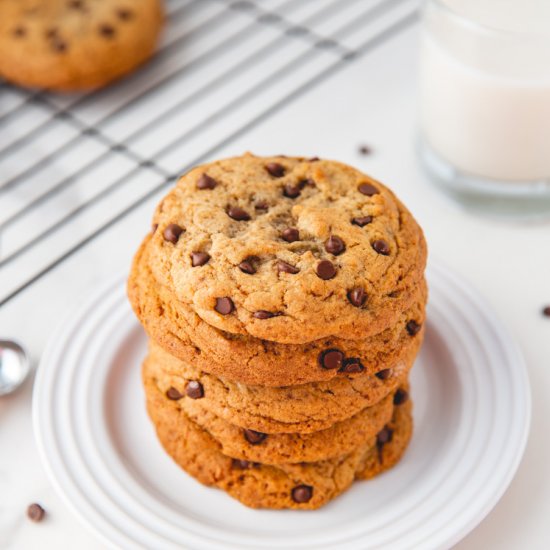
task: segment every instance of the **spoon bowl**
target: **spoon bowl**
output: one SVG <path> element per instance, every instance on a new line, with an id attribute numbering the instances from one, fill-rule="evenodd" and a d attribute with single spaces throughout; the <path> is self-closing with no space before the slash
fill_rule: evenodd
<path id="1" fill-rule="evenodd" d="M 7 340 L 0 340 L 0 396 L 9 394 L 15 391 L 26 379 L 30 371 L 30 364 L 26 353 L 23 347 L 16 342 Z"/>

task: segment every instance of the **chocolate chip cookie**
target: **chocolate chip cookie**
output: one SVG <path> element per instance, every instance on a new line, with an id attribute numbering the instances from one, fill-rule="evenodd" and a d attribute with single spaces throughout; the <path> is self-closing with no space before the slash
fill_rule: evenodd
<path id="1" fill-rule="evenodd" d="M 151 241 L 150 263 L 155 279 L 208 324 L 226 332 L 287 344 L 302 344 L 327 337 L 365 339 L 393 326 L 405 310 L 413 304 L 423 277 L 426 258 L 426 248 L 422 232 L 412 216 L 388 188 L 355 169 L 335 161 L 280 157 L 258 157 L 248 154 L 197 167 L 182 177 L 157 208 L 153 222 L 156 228 Z"/>
<path id="2" fill-rule="evenodd" d="M 409 399 L 396 408 L 392 420 L 365 444 L 346 455 L 328 460 L 294 464 L 266 465 L 235 458 L 223 454 L 220 444 L 207 432 L 190 419 L 173 401 L 165 399 L 149 381 L 146 385 L 147 407 L 161 443 L 173 460 L 191 475 L 204 484 L 219 487 L 246 505 L 255 508 L 274 508 L 314 509 L 318 508 L 348 488 L 355 479 L 368 479 L 395 465 L 404 453 L 412 432 L 411 403 Z"/>
<path id="3" fill-rule="evenodd" d="M 394 405 L 394 397 L 408 391 L 404 384 L 374 405 L 366 408 L 352 416 L 325 429 L 309 433 L 294 433 L 292 424 L 288 424 L 286 433 L 267 433 L 236 425 L 215 414 L 209 404 L 204 398 L 205 390 L 199 381 L 190 381 L 181 390 L 173 386 L 168 386 L 156 377 L 157 371 L 149 356 L 143 364 L 143 376 L 147 387 L 150 380 L 164 399 L 172 401 L 194 422 L 209 433 L 221 446 L 223 453 L 236 458 L 271 464 L 319 461 L 347 454 L 357 447 L 364 445 L 371 437 L 379 432 L 391 419 Z"/>
<path id="4" fill-rule="evenodd" d="M 142 0 L 138 2 L 130 0 L 1 0 L 0 5 L 0 74 L 7 80 L 23 86 L 62 90 L 79 90 L 97 88 L 128 73 L 147 60 L 154 51 L 163 23 L 163 6 L 161 0 Z"/>
<path id="5" fill-rule="evenodd" d="M 192 364 L 203 371 L 222 377 L 227 380 L 253 385 L 276 386 L 287 386 L 347 377 L 371 376 L 403 364 L 410 365 L 422 342 L 426 295 L 426 286 L 423 278 L 419 280 L 413 295 L 414 302 L 407 309 L 396 316 L 395 324 L 376 335 L 358 340 L 335 337 L 328 337 L 305 344 L 282 344 L 245 335 L 239 335 L 218 329 L 205 322 L 174 294 L 155 279 L 151 266 L 155 259 L 150 255 L 151 241 L 147 236 L 135 257 L 128 283 L 128 294 L 135 312 L 151 338 L 171 354 L 188 364 Z"/>
<path id="6" fill-rule="evenodd" d="M 204 372 L 175 358 L 158 346 L 150 342 L 148 360 L 148 371 L 164 394 L 171 391 L 187 400 L 189 384 L 193 384 L 199 389 L 200 405 L 216 416 L 236 426 L 266 433 L 293 433 L 307 434 L 328 428 L 336 423 L 351 417 L 366 408 L 374 406 L 404 383 L 414 358 L 412 353 L 407 364 L 403 363 L 382 373 L 382 377 L 371 375 L 339 377 L 329 381 L 277 388 L 246 385 L 229 381 Z"/>

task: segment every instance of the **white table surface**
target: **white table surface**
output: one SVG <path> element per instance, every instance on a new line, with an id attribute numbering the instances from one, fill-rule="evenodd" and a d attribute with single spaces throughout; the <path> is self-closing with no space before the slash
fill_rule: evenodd
<path id="1" fill-rule="evenodd" d="M 486 298 L 520 344 L 528 365 L 533 397 L 533 421 L 526 452 L 513 483 L 493 511 L 457 548 L 472 550 L 494 548 L 505 550 L 550 548 L 550 443 L 547 420 L 550 416 L 550 320 L 541 315 L 542 306 L 550 303 L 550 225 L 488 220 L 465 212 L 436 190 L 417 166 L 414 151 L 415 125 L 415 90 L 418 24 L 363 58 L 355 62 L 236 140 L 215 156 L 235 155 L 250 150 L 258 154 L 283 153 L 332 157 L 357 166 L 390 185 L 410 208 L 425 230 L 431 253 L 473 284 Z M 8 550 L 36 549 L 87 550 L 103 547 L 81 524 L 56 494 L 41 465 L 34 441 L 31 420 L 32 379 L 17 394 L 0 399 L 0 548 Z M 69 312 L 91 289 L 114 273 L 127 271 L 134 250 L 147 229 L 155 200 L 145 204 L 0 309 L 0 335 L 19 339 L 29 349 L 35 367 L 55 324 Z M 28 503 L 39 502 L 47 509 L 47 520 L 33 525 L 24 515 Z M 371 156 L 360 156 L 356 148 L 364 142 L 374 150 Z"/>

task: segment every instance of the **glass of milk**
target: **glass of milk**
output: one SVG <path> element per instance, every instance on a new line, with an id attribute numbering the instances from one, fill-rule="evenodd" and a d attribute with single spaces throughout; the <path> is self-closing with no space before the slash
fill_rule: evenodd
<path id="1" fill-rule="evenodd" d="M 550 214 L 550 0 L 428 0 L 424 7 L 420 70 L 420 136 L 419 149 L 421 160 L 433 179 L 458 198 L 469 205 L 507 214 L 533 215 Z"/>

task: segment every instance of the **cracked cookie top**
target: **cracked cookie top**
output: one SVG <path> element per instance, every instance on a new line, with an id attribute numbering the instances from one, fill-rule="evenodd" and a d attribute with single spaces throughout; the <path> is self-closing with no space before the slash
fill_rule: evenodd
<path id="1" fill-rule="evenodd" d="M 347 338 L 365 338 L 386 329 L 413 300 L 425 267 L 426 249 L 422 232 L 412 216 L 388 188 L 355 169 L 337 162 L 315 159 L 279 157 L 261 158 L 248 154 L 197 167 L 182 177 L 172 191 L 161 201 L 154 215 L 150 262 L 155 279 L 173 291 L 177 299 L 187 304 L 206 322 L 225 331 L 283 343 L 303 343 L 331 335 Z"/>

